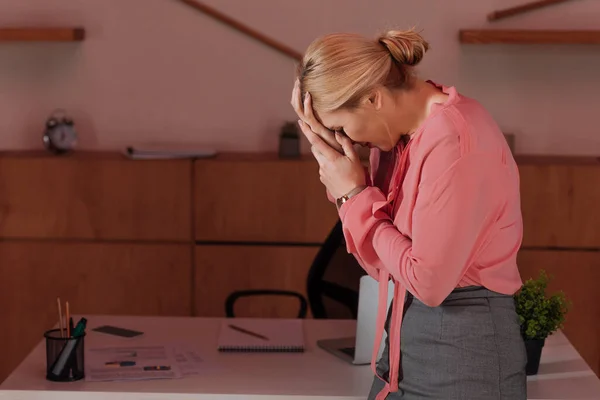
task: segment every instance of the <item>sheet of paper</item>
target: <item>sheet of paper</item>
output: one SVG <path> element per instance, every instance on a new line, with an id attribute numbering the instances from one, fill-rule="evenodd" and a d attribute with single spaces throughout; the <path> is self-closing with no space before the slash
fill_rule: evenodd
<path id="1" fill-rule="evenodd" d="M 183 345 L 177 345 L 172 347 L 173 356 L 177 365 L 183 376 L 197 375 L 201 372 L 202 368 L 202 359 L 196 350 L 190 347 Z"/>
<path id="2" fill-rule="evenodd" d="M 183 375 L 171 351 L 166 346 L 125 346 L 121 347 L 111 347 L 91 348 L 86 351 L 86 381 L 144 380 L 157 379 L 170 379 L 179 378 Z"/>

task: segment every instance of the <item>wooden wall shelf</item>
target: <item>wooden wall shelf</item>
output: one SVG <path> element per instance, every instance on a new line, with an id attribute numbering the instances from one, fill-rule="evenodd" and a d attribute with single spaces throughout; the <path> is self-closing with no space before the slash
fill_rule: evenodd
<path id="1" fill-rule="evenodd" d="M 461 43 L 470 44 L 600 44 L 600 30 L 519 30 L 497 29 L 465 29 L 459 31 L 459 38 Z"/>
<path id="2" fill-rule="evenodd" d="M 85 37 L 85 32 L 84 28 L 66 28 L 0 28 L 0 42 L 15 42 L 19 41 L 23 42 L 65 42 L 82 41 Z"/>

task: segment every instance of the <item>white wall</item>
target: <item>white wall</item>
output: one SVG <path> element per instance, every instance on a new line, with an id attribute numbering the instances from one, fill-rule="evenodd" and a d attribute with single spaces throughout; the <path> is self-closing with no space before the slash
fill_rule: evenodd
<path id="1" fill-rule="evenodd" d="M 276 151 L 278 129 L 285 120 L 296 120 L 289 104 L 295 62 L 175 0 L 0 0 L 0 26 L 31 25 L 41 26 L 84 25 L 88 32 L 86 42 L 71 44 L 0 44 L 0 149 L 39 149 L 44 120 L 54 107 L 65 107 L 73 114 L 80 132 L 82 149 L 117 149 L 133 144 L 163 142 L 214 146 L 223 151 Z M 372 36 L 387 28 L 418 26 L 432 46 L 421 67 L 421 75 L 447 85 L 455 85 L 461 93 L 478 98 L 491 111 L 505 131 L 517 134 L 517 152 L 564 154 L 600 155 L 597 117 L 600 112 L 600 46 L 478 46 L 458 44 L 458 29 L 484 27 L 600 29 L 600 0 L 579 0 L 491 24 L 484 18 L 490 11 L 525 2 L 525 0 L 369 0 L 311 0 L 295 1 L 273 0 L 204 0 L 220 10 L 302 52 L 314 37 L 334 31 L 353 31 Z"/>

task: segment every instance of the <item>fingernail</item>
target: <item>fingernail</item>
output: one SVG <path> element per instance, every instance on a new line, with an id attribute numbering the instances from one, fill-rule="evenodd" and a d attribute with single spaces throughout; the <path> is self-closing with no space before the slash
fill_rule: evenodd
<path id="1" fill-rule="evenodd" d="M 298 120 L 298 123 L 301 128 L 302 126 L 302 121 L 300 120 Z"/>
<path id="2" fill-rule="evenodd" d="M 310 93 L 308 92 L 306 92 L 305 99 L 309 99 L 310 97 Z"/>

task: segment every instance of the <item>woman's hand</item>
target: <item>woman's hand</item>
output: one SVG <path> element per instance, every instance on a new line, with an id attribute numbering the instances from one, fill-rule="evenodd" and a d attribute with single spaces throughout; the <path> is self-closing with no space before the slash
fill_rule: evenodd
<path id="1" fill-rule="evenodd" d="M 311 150 L 320 166 L 319 172 L 321 181 L 326 187 L 329 193 L 336 199 L 341 197 L 360 186 L 364 186 L 366 182 L 364 168 L 349 138 L 343 136 L 338 133 L 334 134 L 334 138 L 344 153 L 341 154 L 330 146 L 303 121 L 298 121 L 303 133 L 312 145 Z"/>
<path id="2" fill-rule="evenodd" d="M 300 84 L 299 80 L 296 80 L 292 94 L 291 103 L 300 120 L 307 124 L 311 130 L 319 136 L 331 147 L 341 154 L 343 154 L 343 149 L 339 143 L 335 138 L 334 132 L 328 129 L 321 124 L 314 115 L 310 94 L 307 93 L 303 103 L 302 98 L 302 94 L 300 90 Z"/>

